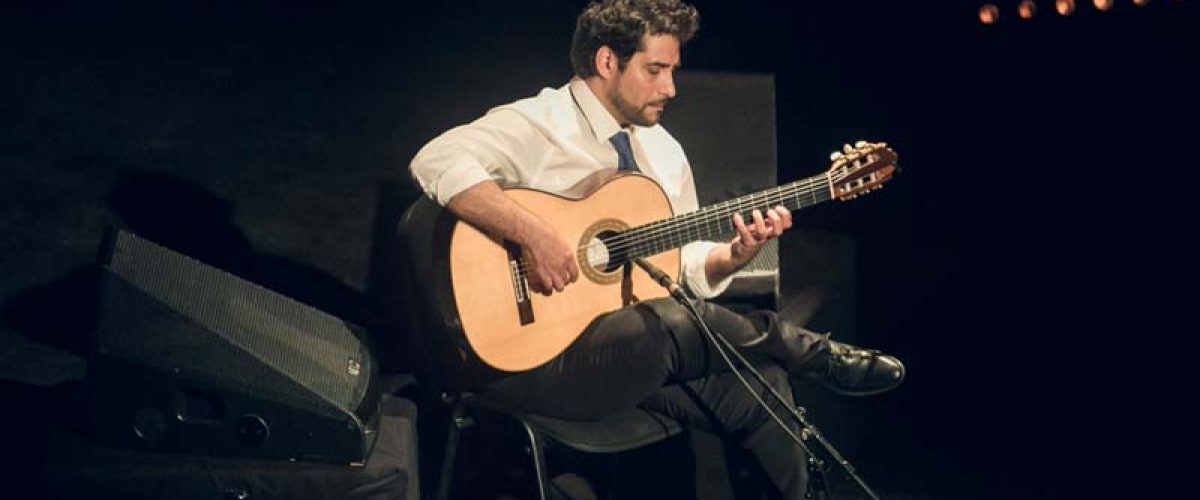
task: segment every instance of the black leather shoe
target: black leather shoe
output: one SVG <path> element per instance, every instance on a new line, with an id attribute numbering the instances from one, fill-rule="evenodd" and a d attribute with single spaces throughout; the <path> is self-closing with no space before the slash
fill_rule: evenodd
<path id="1" fill-rule="evenodd" d="M 850 396 L 864 396 L 882 393 L 897 387 L 903 380 L 905 375 L 905 367 L 897 358 L 882 353 L 876 350 L 869 350 L 829 340 L 828 364 L 825 369 L 809 373 L 809 377 L 833 391 Z"/>

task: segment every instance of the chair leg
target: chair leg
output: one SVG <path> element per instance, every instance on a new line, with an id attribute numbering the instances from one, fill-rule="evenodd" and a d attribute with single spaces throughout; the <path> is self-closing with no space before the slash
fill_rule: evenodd
<path id="1" fill-rule="evenodd" d="M 460 400 L 453 407 L 447 432 L 446 443 L 436 496 L 436 500 L 448 500 L 453 479 L 457 457 L 457 450 L 460 439 L 461 431 L 464 426 L 463 416 L 465 411 L 465 405 Z"/>
<path id="2" fill-rule="evenodd" d="M 449 500 L 455 474 L 458 447 L 460 443 L 462 430 L 472 425 L 472 419 L 466 416 L 466 401 L 460 400 L 453 407 L 451 411 L 449 428 L 447 432 L 446 443 L 436 496 L 436 500 Z M 525 420 L 517 419 L 526 435 L 529 454 L 536 482 L 537 492 L 539 500 L 550 500 L 551 479 L 548 474 L 544 452 L 544 442 L 537 432 Z"/>
<path id="3" fill-rule="evenodd" d="M 525 421 L 521 419 L 521 424 L 527 436 L 529 444 L 529 453 L 534 471 L 539 500 L 549 500 L 550 477 L 549 479 L 544 455 L 543 442 L 536 431 Z"/>

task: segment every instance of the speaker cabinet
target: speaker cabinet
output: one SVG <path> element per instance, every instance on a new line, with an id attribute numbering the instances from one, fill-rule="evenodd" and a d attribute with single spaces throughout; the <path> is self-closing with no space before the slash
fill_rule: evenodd
<path id="1" fill-rule="evenodd" d="M 678 97 L 664 116 L 664 126 L 683 146 L 693 170 L 700 206 L 704 207 L 776 186 L 777 168 L 774 77 L 767 74 L 753 74 L 689 71 L 677 77 Z M 771 240 L 747 266 L 735 273 L 728 289 L 714 301 L 736 309 L 777 308 L 779 297 L 779 249 L 777 240 Z M 717 239 L 730 240 L 735 233 L 731 231 Z"/>
<path id="2" fill-rule="evenodd" d="M 777 185 L 777 156 L 775 87 L 773 75 L 690 71 L 677 75 L 678 95 L 664 115 L 664 127 L 680 141 L 692 165 L 701 207 L 768 188 Z M 804 228 L 806 212 L 797 212 L 796 226 L 782 239 L 771 240 L 750 264 L 735 274 L 727 292 L 712 301 L 737 310 L 764 308 L 777 310 L 785 318 L 819 332 L 833 332 L 836 340 L 859 344 L 856 315 L 857 245 L 849 235 Z M 803 378 L 792 379 L 814 423 L 843 450 L 855 450 L 861 442 L 867 420 L 863 399 L 847 398 L 816 387 Z"/>
<path id="3" fill-rule="evenodd" d="M 376 441 L 380 415 L 379 373 L 361 329 L 311 307 L 122 230 L 110 230 L 101 249 L 100 309 L 89 377 L 95 390 L 91 413 L 93 430 L 103 441 L 142 449 L 217 455 L 362 465 Z"/>

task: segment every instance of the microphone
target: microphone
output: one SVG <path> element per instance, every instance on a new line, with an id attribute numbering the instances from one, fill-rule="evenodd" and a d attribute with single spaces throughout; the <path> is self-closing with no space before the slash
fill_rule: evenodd
<path id="1" fill-rule="evenodd" d="M 680 301 L 687 301 L 688 297 L 684 289 L 674 282 L 670 276 L 643 258 L 634 258 L 634 262 L 646 272 L 647 272 L 654 281 L 667 290 L 670 295 Z"/>

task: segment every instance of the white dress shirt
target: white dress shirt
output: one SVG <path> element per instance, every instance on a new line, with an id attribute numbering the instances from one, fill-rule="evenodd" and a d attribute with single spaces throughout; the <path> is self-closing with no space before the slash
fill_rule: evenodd
<path id="1" fill-rule="evenodd" d="M 409 165 L 411 172 L 426 194 L 443 206 L 455 195 L 483 181 L 494 180 L 502 187 L 526 187 L 575 198 L 585 197 L 617 173 L 618 154 L 608 139 L 622 128 L 581 79 L 575 78 L 558 89 L 545 88 L 535 96 L 491 109 L 481 118 L 443 133 L 422 148 Z M 691 168 L 680 144 L 662 126 L 642 127 L 634 125 L 628 128 L 635 160 L 643 174 L 655 180 L 666 191 L 676 215 L 699 209 Z M 704 271 L 706 255 L 717 244 L 713 242 L 694 242 L 683 246 L 681 255 L 683 279 L 691 291 L 702 297 L 717 296 L 729 285 L 730 277 L 710 287 Z"/>

